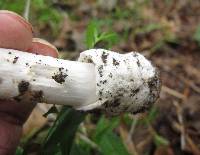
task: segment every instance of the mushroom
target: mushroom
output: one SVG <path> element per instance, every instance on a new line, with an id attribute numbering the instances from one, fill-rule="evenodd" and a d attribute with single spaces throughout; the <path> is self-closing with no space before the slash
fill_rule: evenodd
<path id="1" fill-rule="evenodd" d="M 144 111 L 149 108 L 156 101 L 159 96 L 160 88 L 161 85 L 158 70 L 143 56 L 137 52 L 133 52 L 126 54 L 120 54 L 115 52 L 102 49 L 92 49 L 82 52 L 77 61 L 71 61 L 53 58 L 52 57 L 33 54 L 11 49 L 6 49 L 0 48 L 0 98 L 14 100 L 18 102 L 37 103 L 43 103 L 63 105 L 68 105 L 78 110 L 87 111 L 97 110 L 102 111 L 109 115 L 118 115 L 125 112 L 135 113 Z"/>

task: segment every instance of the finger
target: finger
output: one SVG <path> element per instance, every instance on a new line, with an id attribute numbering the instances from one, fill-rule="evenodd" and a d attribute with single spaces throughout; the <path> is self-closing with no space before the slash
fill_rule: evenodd
<path id="1" fill-rule="evenodd" d="M 10 155 L 14 154 L 15 150 L 17 146 L 18 145 L 19 145 L 21 134 L 22 136 L 22 127 L 16 124 L 10 123 L 0 119 L 1 126 L 0 127 L 0 137 L 1 135 L 0 144 L 0 154 L 3 155 Z"/>
<path id="2" fill-rule="evenodd" d="M 9 155 L 14 154 L 16 148 L 20 141 L 20 138 L 22 134 L 22 126 L 28 117 L 35 105 L 31 104 L 19 103 L 13 102 L 15 101 L 10 101 L 0 100 L 0 144 L 0 155 Z"/>
<path id="3" fill-rule="evenodd" d="M 58 57 L 58 52 L 55 46 L 54 46 L 48 42 L 42 39 L 38 38 L 33 38 L 32 44 L 31 46 L 27 51 L 29 52 L 38 54 L 47 56 Z"/>
<path id="4" fill-rule="evenodd" d="M 33 35 L 32 28 L 31 24 L 23 18 L 17 14 L 13 12 L 4 10 L 0 10 L 0 47 L 3 48 L 7 48 L 20 50 L 25 51 L 31 46 L 32 40 Z"/>
<path id="5" fill-rule="evenodd" d="M 43 40 L 39 39 L 33 39 L 32 43 L 32 28 L 30 24 L 24 19 L 18 15 L 12 12 L 8 11 L 0 11 L 0 47 L 5 48 L 18 49 L 16 50 L 26 51 L 43 55 L 47 55 L 57 57 L 58 53 L 55 47 Z M 13 154 L 18 143 L 21 135 L 22 129 L 22 125 L 32 110 L 35 105 L 26 105 L 18 104 L 12 101 L 4 101 L 0 100 L 0 138 L 0 154 Z"/>

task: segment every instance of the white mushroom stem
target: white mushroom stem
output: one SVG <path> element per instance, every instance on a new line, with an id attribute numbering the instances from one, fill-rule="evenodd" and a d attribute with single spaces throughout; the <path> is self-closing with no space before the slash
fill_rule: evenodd
<path id="1" fill-rule="evenodd" d="M 57 59 L 47 56 L 43 56 L 10 49 L 0 49 L 0 99 L 6 99 L 15 100 L 18 102 L 34 102 L 32 103 L 43 102 L 51 104 L 69 105 L 76 109 L 85 111 L 90 110 L 99 109 L 111 115 L 116 115 L 125 112 L 130 112 L 134 113 L 142 111 L 149 108 L 152 104 L 158 98 L 160 90 L 160 82 L 158 73 L 155 67 L 145 58 L 141 54 L 133 52 L 128 54 L 121 54 L 106 50 L 100 49 L 92 49 L 81 53 L 78 61 L 70 61 Z"/>
<path id="2" fill-rule="evenodd" d="M 98 99 L 96 93 L 96 85 L 94 65 L 93 64 L 57 59 L 47 56 L 37 55 L 29 53 L 14 50 L 10 49 L 0 49 L 0 98 L 5 99 L 16 99 L 26 91 L 42 93 L 36 100 L 41 98 L 41 102 L 45 102 L 51 104 L 69 105 L 74 107 L 78 106 L 87 105 L 94 102 Z"/>

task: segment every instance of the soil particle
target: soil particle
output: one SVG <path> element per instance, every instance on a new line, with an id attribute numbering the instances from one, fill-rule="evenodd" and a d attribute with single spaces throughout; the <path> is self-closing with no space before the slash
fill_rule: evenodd
<path id="1" fill-rule="evenodd" d="M 89 63 L 93 63 L 93 60 L 92 59 L 88 59 L 87 62 Z"/>
<path id="2" fill-rule="evenodd" d="M 25 81 L 21 81 L 18 85 L 18 90 L 20 94 L 24 94 L 27 90 L 28 91 L 30 83 L 29 85 L 29 82 Z"/>
<path id="3" fill-rule="evenodd" d="M 111 79 L 113 77 L 112 73 L 109 73 L 110 74 L 108 75 Z"/>
<path id="4" fill-rule="evenodd" d="M 130 79 L 131 82 L 134 82 L 134 79 Z"/>
<path id="5" fill-rule="evenodd" d="M 139 91 L 141 89 L 138 88 L 133 90 L 132 91 L 130 95 L 132 97 L 136 95 Z"/>
<path id="6" fill-rule="evenodd" d="M 101 57 L 104 64 L 108 61 L 107 60 L 108 54 L 107 54 L 104 52 L 103 52 Z"/>
<path id="7" fill-rule="evenodd" d="M 39 90 L 40 91 L 31 91 L 30 88 L 30 83 L 26 81 L 22 80 L 24 81 L 21 81 L 18 85 L 18 87 L 19 95 L 14 97 L 13 99 L 18 102 L 24 101 L 26 102 L 37 103 L 42 102 L 44 97 L 43 95 L 43 91 Z"/>
<path id="8" fill-rule="evenodd" d="M 141 64 L 139 60 L 137 58 L 137 63 L 138 67 L 141 67 Z"/>
<path id="9" fill-rule="evenodd" d="M 133 54 L 133 57 L 138 57 L 138 55 L 135 51 Z"/>
<path id="10" fill-rule="evenodd" d="M 114 66 L 118 66 L 119 64 L 119 62 L 115 59 L 113 57 L 113 64 Z"/>
<path id="11" fill-rule="evenodd" d="M 29 82 L 22 80 L 18 85 L 18 87 L 19 95 L 14 97 L 14 101 L 15 99 L 18 103 L 19 102 L 22 100 L 22 96 L 29 90 L 29 86 L 30 86 Z"/>
<path id="12" fill-rule="evenodd" d="M 99 82 L 103 84 L 107 83 L 107 80 L 104 80 L 102 81 Z"/>
<path id="13" fill-rule="evenodd" d="M 52 80 L 53 78 L 56 82 L 61 84 L 65 82 L 65 78 L 68 76 L 65 72 L 64 74 L 61 70 L 63 70 L 59 68 L 59 73 L 56 74 L 52 76 Z"/>
<path id="14" fill-rule="evenodd" d="M 121 102 L 120 103 L 120 98 L 119 100 L 118 98 L 114 100 L 111 105 L 113 107 L 118 107 L 119 106 Z"/>
<path id="15" fill-rule="evenodd" d="M 32 93 L 32 97 L 31 100 L 38 103 L 43 101 L 44 95 L 43 96 L 43 91 L 41 90 L 37 91 L 33 91 Z"/>
<path id="16" fill-rule="evenodd" d="M 103 70 L 102 72 L 103 68 L 103 65 L 101 65 L 98 69 L 98 71 L 101 78 L 103 75 Z"/>
<path id="17" fill-rule="evenodd" d="M 150 79 L 147 83 L 150 91 L 149 102 L 148 104 L 153 104 L 159 96 L 160 91 L 161 87 L 160 77 L 160 73 L 156 70 L 155 76 Z"/>
<path id="18" fill-rule="evenodd" d="M 107 101 L 104 103 L 104 107 L 107 108 L 114 108 L 118 107 L 121 103 L 120 99 L 118 98 L 117 98 L 112 101 Z"/>
<path id="19" fill-rule="evenodd" d="M 62 67 L 58 69 L 60 70 L 58 71 L 61 71 L 65 68 Z"/>
<path id="20" fill-rule="evenodd" d="M 14 61 L 13 59 L 13 64 L 14 64 L 18 61 L 19 57 L 15 56 Z"/>

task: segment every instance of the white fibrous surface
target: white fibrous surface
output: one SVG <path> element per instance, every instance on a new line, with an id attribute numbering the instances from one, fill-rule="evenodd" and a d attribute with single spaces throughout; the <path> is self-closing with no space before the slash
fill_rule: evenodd
<path id="1" fill-rule="evenodd" d="M 92 63 L 95 65 L 96 79 L 96 93 L 98 97 L 98 101 L 88 105 L 79 108 L 85 110 L 91 110 L 95 108 L 101 109 L 110 115 L 117 115 L 121 113 L 128 112 L 135 113 L 143 111 L 151 107 L 151 106 L 156 100 L 159 96 L 160 88 L 160 82 L 159 75 L 157 70 L 145 57 L 140 54 L 136 52 L 132 52 L 127 54 L 121 54 L 114 52 L 102 49 L 91 49 L 81 53 L 78 61 Z"/>
<path id="2" fill-rule="evenodd" d="M 0 99 L 7 99 L 14 100 L 21 103 L 24 99 L 27 103 L 32 102 L 36 103 L 39 102 L 53 104 L 67 105 L 71 106 L 75 108 L 83 105 L 87 105 L 96 101 L 97 97 L 95 93 L 96 86 L 95 79 L 95 72 L 93 64 L 58 59 L 48 56 L 37 55 L 25 52 L 9 49 L 0 49 Z"/>

